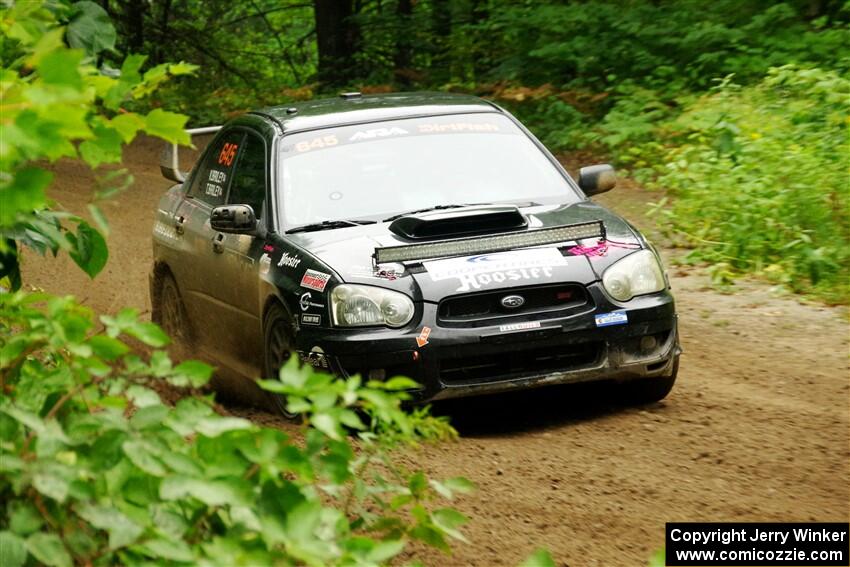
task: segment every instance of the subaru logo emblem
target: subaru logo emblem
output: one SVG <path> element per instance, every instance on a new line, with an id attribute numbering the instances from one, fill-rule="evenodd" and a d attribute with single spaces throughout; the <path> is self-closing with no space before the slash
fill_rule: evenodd
<path id="1" fill-rule="evenodd" d="M 502 298 L 501 303 L 502 306 L 508 309 L 515 309 L 521 307 L 525 303 L 525 299 L 519 295 L 510 295 Z"/>

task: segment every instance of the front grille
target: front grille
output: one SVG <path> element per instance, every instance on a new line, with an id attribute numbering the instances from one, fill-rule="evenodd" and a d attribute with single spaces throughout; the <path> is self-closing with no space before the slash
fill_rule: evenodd
<path id="1" fill-rule="evenodd" d="M 588 304 L 589 298 L 584 287 L 577 284 L 555 284 L 551 285 L 503 289 L 494 291 L 454 296 L 443 300 L 438 307 L 438 323 L 447 326 L 468 326 L 477 322 L 481 324 L 492 324 L 494 319 L 523 315 L 570 310 Z M 513 308 L 504 307 L 501 302 L 504 297 L 512 295 L 522 296 L 524 302 L 521 307 Z"/>
<path id="2" fill-rule="evenodd" d="M 447 384 L 466 384 L 499 381 L 554 372 L 580 369 L 597 364 L 603 351 L 604 342 L 592 342 L 583 344 L 555 345 L 511 352 L 502 352 L 484 355 L 447 358 L 440 361 L 440 379 Z"/>

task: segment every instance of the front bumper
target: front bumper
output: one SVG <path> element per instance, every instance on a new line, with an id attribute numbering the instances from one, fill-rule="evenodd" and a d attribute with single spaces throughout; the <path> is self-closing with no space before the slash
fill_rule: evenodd
<path id="1" fill-rule="evenodd" d="M 426 401 L 558 384 L 611 379 L 624 380 L 671 375 L 676 357 L 680 354 L 674 299 L 668 291 L 636 298 L 622 304 L 615 304 L 604 294 L 597 283 L 586 288 L 593 301 L 575 310 L 553 318 L 534 319 L 535 328 L 521 328 L 532 318 L 518 316 L 491 326 L 443 327 L 438 324 L 436 303 L 422 303 L 417 325 L 402 329 L 367 329 L 353 330 L 300 328 L 295 346 L 304 361 L 344 376 L 360 373 L 367 378 L 382 379 L 398 375 L 409 376 L 421 384 L 422 388 L 411 393 L 417 401 Z M 600 327 L 596 325 L 595 314 L 626 310 L 629 323 Z M 430 328 L 426 344 L 421 345 L 424 327 Z"/>

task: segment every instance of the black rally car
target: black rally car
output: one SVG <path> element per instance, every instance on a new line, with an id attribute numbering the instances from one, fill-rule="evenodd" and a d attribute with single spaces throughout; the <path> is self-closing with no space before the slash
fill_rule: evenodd
<path id="1" fill-rule="evenodd" d="M 165 176 L 177 182 L 159 201 L 153 232 L 152 306 L 154 319 L 213 363 L 247 377 L 272 376 L 293 351 L 306 363 L 343 375 L 358 373 L 375 380 L 405 374 L 423 386 L 413 396 L 425 400 L 581 381 L 616 379 L 639 403 L 664 398 L 675 382 L 680 354 L 673 296 L 656 252 L 630 223 L 586 197 L 614 187 L 614 172 L 607 164 L 582 168 L 577 184 L 543 146 L 513 116 L 494 104 L 474 97 L 437 93 L 365 96 L 355 94 L 247 113 L 223 126 L 193 132 L 216 133 L 189 175 L 179 171 L 175 152 L 166 149 L 161 167 Z"/>

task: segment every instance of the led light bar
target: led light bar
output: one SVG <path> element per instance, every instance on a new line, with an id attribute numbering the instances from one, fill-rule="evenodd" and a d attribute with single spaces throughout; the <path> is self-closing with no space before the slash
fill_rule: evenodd
<path id="1" fill-rule="evenodd" d="M 427 243 L 376 248 L 373 257 L 377 264 L 406 261 L 490 253 L 543 245 L 574 241 L 581 239 L 606 236 L 603 221 L 592 221 L 583 223 L 490 236 L 484 236 Z"/>

